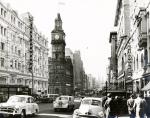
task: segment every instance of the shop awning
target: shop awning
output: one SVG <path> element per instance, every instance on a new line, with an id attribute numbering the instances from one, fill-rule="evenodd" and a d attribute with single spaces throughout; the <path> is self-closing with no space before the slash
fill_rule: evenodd
<path id="1" fill-rule="evenodd" d="M 141 90 L 144 91 L 150 90 L 150 81 L 148 84 L 144 86 Z"/>

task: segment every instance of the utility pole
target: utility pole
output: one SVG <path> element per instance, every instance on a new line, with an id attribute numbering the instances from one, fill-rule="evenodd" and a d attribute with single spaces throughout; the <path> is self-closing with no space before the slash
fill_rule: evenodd
<path id="1" fill-rule="evenodd" d="M 30 36 L 29 43 L 29 47 L 30 45 L 29 52 L 29 72 L 31 73 L 32 81 L 31 95 L 33 95 L 34 85 L 33 86 L 34 82 L 33 84 L 34 80 L 33 76 L 34 78 L 33 71 L 33 18 L 29 13 L 29 24 L 30 22 L 29 31 L 30 29 L 29 34 L 29 38 Z"/>
<path id="2" fill-rule="evenodd" d="M 107 83 L 108 84 L 106 80 L 106 97 L 107 95 L 107 85 L 108 87 Z"/>

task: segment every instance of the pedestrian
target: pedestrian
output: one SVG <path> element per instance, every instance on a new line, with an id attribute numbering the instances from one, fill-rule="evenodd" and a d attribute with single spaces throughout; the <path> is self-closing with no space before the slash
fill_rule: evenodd
<path id="1" fill-rule="evenodd" d="M 111 94 L 107 94 L 107 99 L 104 104 L 105 114 L 106 118 L 110 117 L 109 116 L 110 108 L 109 104 L 111 100 Z"/>
<path id="2" fill-rule="evenodd" d="M 147 103 L 145 111 L 146 113 L 147 118 L 150 118 L 150 97 L 145 97 L 146 103 Z"/>
<path id="3" fill-rule="evenodd" d="M 134 103 L 133 108 L 135 108 L 136 114 L 136 118 L 144 118 L 146 106 L 146 100 L 143 98 L 141 93 L 139 93 L 138 95 L 137 93 L 137 98 L 136 98 Z"/>
<path id="4" fill-rule="evenodd" d="M 133 107 L 135 100 L 134 101 L 134 96 L 135 95 L 131 94 L 129 99 L 127 101 L 128 112 L 130 116 L 130 118 L 135 118 L 135 109 Z"/>
<path id="5" fill-rule="evenodd" d="M 112 99 L 110 101 L 109 105 L 110 109 L 108 118 L 114 118 L 118 117 L 118 101 L 117 97 L 113 97 L 112 95 Z"/>

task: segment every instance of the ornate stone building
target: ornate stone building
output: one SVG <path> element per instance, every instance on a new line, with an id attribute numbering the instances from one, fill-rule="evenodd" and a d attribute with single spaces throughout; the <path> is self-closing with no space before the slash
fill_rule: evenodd
<path id="1" fill-rule="evenodd" d="M 32 89 L 32 81 L 33 83 L 33 88 L 35 93 L 42 92 L 46 92 L 48 88 L 48 40 L 40 33 L 38 31 L 33 21 L 32 33 L 33 45 L 32 44 L 33 51 L 33 55 L 32 53 L 33 59 L 33 78 L 32 80 L 32 75 L 29 71 L 29 62 L 30 58 L 29 54 L 30 44 L 29 46 L 31 28 L 30 27 L 30 23 L 29 19 L 33 16 L 29 13 L 25 13 L 19 16 L 18 13 L 11 8 L 10 5 L 6 5 L 0 2 L 0 86 L 3 85 L 20 85 L 27 86 Z"/>
<path id="2" fill-rule="evenodd" d="M 51 35 L 52 41 L 51 39 L 52 51 L 52 56 L 53 57 L 49 58 L 49 93 L 58 94 L 68 95 L 72 95 L 73 93 L 73 67 L 71 59 L 68 55 L 66 58 L 65 53 L 65 48 L 66 44 L 65 39 L 65 34 L 62 28 L 62 21 L 59 13 L 58 12 L 57 17 L 55 20 L 55 26 L 53 31 L 52 29 Z"/>
<path id="3" fill-rule="evenodd" d="M 115 22 L 114 26 L 117 27 L 117 51 L 116 49 L 117 61 L 118 65 L 117 66 L 118 73 L 117 80 L 118 85 L 116 86 L 120 89 L 124 89 L 129 93 L 135 93 L 139 92 L 144 91 L 145 95 L 150 95 L 149 93 L 150 87 L 150 65 L 150 42 L 149 31 L 150 27 L 149 23 L 150 1 L 148 0 L 140 1 L 142 0 L 118 0 L 117 5 L 115 18 Z"/>

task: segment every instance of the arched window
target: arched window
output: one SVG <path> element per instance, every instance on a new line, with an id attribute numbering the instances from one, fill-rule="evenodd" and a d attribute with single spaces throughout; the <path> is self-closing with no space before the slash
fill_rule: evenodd
<path id="1" fill-rule="evenodd" d="M 134 71 L 135 69 L 135 56 L 134 58 Z"/>
<path id="2" fill-rule="evenodd" d="M 122 71 L 124 68 L 124 58 L 122 56 Z"/>
<path id="3" fill-rule="evenodd" d="M 137 70 L 138 68 L 138 54 L 136 60 Z"/>
<path id="4" fill-rule="evenodd" d="M 143 54 L 141 54 L 141 67 L 144 67 L 144 63 Z"/>
<path id="5" fill-rule="evenodd" d="M 146 66 L 148 62 L 148 60 L 147 49 L 146 51 L 145 49 L 145 55 L 144 57 L 145 63 Z"/>

